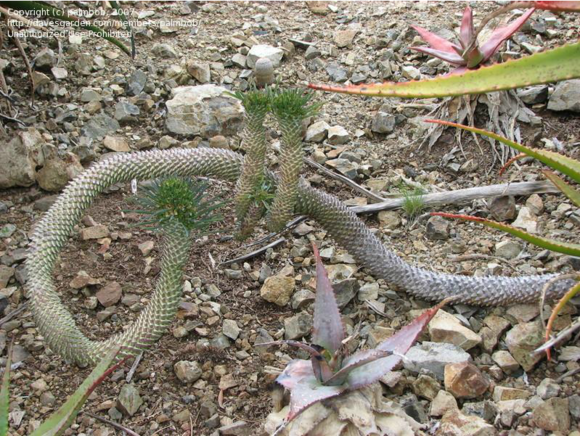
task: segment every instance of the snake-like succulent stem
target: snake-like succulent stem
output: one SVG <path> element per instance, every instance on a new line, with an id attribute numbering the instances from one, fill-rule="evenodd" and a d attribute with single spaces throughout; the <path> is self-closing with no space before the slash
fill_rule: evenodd
<path id="1" fill-rule="evenodd" d="M 245 93 L 238 93 L 233 95 L 240 99 L 245 109 L 246 122 L 242 137 L 242 143 L 246 153 L 241 175 L 236 184 L 235 203 L 239 231 L 238 238 L 243 239 L 251 234 L 255 225 L 260 219 L 264 212 L 262 207 L 252 207 L 255 199 L 255 194 L 262 186 L 264 178 L 266 151 L 267 143 L 264 122 L 269 110 L 269 92 L 256 90 Z M 250 208 L 252 209 L 251 216 L 247 216 Z"/>
<path id="2" fill-rule="evenodd" d="M 26 263 L 29 279 L 26 286 L 37 327 L 51 349 L 68 359 L 84 364 L 98 361 L 113 344 L 127 345 L 126 354 L 135 354 L 152 344 L 162 333 L 170 322 L 181 291 L 181 263 L 188 248 L 186 238 L 176 237 L 167 241 L 162 262 L 163 272 L 150 303 L 133 324 L 123 333 L 103 342 L 89 340 L 77 327 L 73 317 L 62 304 L 53 282 L 53 270 L 60 251 L 67 242 L 75 226 L 100 192 L 115 183 L 151 179 L 167 176 L 202 176 L 233 182 L 239 177 L 243 160 L 241 155 L 227 150 L 200 148 L 142 152 L 115 155 L 94 165 L 71 182 L 35 228 L 32 238 L 31 251 Z M 354 213 L 335 197 L 299 183 L 296 212 L 315 220 L 369 272 L 421 299 L 439 301 L 451 296 L 457 296 L 457 301 L 468 304 L 494 306 L 537 301 L 545 284 L 557 275 L 551 274 L 536 276 L 506 277 L 495 276 L 474 277 L 437 273 L 408 264 L 394 253 L 386 249 L 381 242 Z M 576 282 L 570 279 L 556 282 L 547 292 L 548 301 L 560 297 Z M 267 172 L 266 177 L 275 185 L 276 179 Z"/>
<path id="3" fill-rule="evenodd" d="M 302 123 L 306 118 L 315 114 L 319 108 L 318 104 L 307 106 L 313 95 L 300 90 L 279 90 L 274 93 L 271 104 L 272 111 L 277 119 L 282 133 L 280 161 L 280 180 L 268 219 L 268 226 L 271 231 L 280 231 L 293 216 L 298 194 L 298 184 L 303 163 Z"/>

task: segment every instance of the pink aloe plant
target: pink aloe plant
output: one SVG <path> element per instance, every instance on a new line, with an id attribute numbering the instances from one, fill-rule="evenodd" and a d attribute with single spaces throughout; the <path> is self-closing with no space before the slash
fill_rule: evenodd
<path id="1" fill-rule="evenodd" d="M 495 30 L 487 41 L 480 46 L 477 41 L 477 35 L 474 29 L 473 18 L 473 14 L 470 7 L 466 7 L 463 16 L 460 28 L 459 40 L 460 45 L 451 42 L 419 26 L 412 26 L 430 46 L 411 47 L 411 49 L 422 52 L 441 59 L 451 64 L 458 66 L 454 73 L 460 72 L 466 69 L 475 69 L 489 60 L 499 49 L 502 44 L 518 31 L 535 10 L 531 8 L 521 16 L 504 27 L 499 28 Z"/>
<path id="2" fill-rule="evenodd" d="M 382 342 L 374 349 L 359 351 L 349 356 L 345 352 L 345 334 L 334 292 L 326 271 L 321 261 L 317 247 L 313 244 L 313 250 L 316 261 L 317 283 L 312 334 L 313 344 L 308 344 L 296 341 L 285 340 L 261 344 L 262 345 L 286 344 L 306 351 L 311 356 L 310 360 L 292 360 L 278 377 L 276 381 L 290 391 L 290 409 L 287 419 L 287 424 L 309 407 L 317 403 L 350 391 L 361 389 L 377 381 L 398 364 L 439 309 L 450 300 L 445 300 L 435 307 L 426 311 L 393 336 Z"/>

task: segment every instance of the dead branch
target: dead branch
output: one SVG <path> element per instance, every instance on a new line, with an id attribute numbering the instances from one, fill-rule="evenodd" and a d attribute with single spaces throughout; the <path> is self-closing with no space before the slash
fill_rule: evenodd
<path id="1" fill-rule="evenodd" d="M 425 206 L 440 206 L 450 204 L 458 204 L 467 203 L 476 199 L 510 195 L 515 196 L 528 196 L 535 193 L 557 193 L 561 192 L 550 182 L 546 181 L 541 181 L 537 182 L 528 182 L 510 183 L 493 185 L 427 194 L 422 196 Z M 369 205 L 352 207 L 349 209 L 358 214 L 371 213 L 385 210 L 392 210 L 402 208 L 405 198 L 395 198 L 379 203 Z"/>
<path id="2" fill-rule="evenodd" d="M 249 259 L 259 255 L 264 252 L 266 252 L 269 248 L 273 248 L 278 245 L 286 241 L 286 239 L 282 237 L 269 244 L 254 251 L 241 256 L 237 258 L 226 261 L 221 263 L 220 266 L 226 266 L 237 262 L 241 262 Z"/>
<path id="3" fill-rule="evenodd" d="M 304 161 L 309 165 L 321 171 L 332 178 L 339 180 L 351 187 L 356 191 L 376 202 L 382 202 L 386 199 L 377 195 L 356 183 L 347 177 L 329 170 L 323 166 L 307 158 L 304 158 Z"/>

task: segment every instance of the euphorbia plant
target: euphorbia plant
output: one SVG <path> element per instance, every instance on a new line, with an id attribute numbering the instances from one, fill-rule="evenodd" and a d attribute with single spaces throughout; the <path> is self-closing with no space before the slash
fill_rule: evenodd
<path id="1" fill-rule="evenodd" d="M 312 345 L 292 340 L 285 340 L 261 344 L 262 345 L 285 344 L 302 349 L 310 355 L 310 360 L 292 360 L 277 379 L 277 382 L 290 391 L 290 405 L 285 424 L 275 434 L 281 434 L 285 431 L 291 432 L 290 428 L 294 420 L 306 410 L 316 404 L 334 397 L 343 397 L 369 386 L 376 382 L 399 363 L 435 314 L 448 300 L 444 301 L 435 307 L 426 311 L 393 336 L 382 342 L 374 349 L 361 350 L 351 355 L 347 355 L 345 334 L 334 292 L 326 271 L 321 261 L 317 247 L 313 244 L 313 252 L 316 259 L 316 274 L 317 280 L 313 322 Z M 338 421 L 343 421 L 340 428 L 348 433 L 337 432 L 331 434 L 369 434 L 370 429 L 379 434 L 391 434 L 382 430 L 378 418 L 363 430 L 358 423 L 337 416 Z M 393 409 L 382 409 L 384 414 L 395 413 Z M 300 422 L 300 427 L 303 431 L 308 423 Z M 320 420 L 312 422 L 313 428 L 320 424 Z M 329 423 L 323 425 L 328 430 Z M 315 431 L 307 434 L 320 434 Z M 373 411 L 378 406 L 372 406 Z M 376 411 L 379 416 L 381 411 Z"/>

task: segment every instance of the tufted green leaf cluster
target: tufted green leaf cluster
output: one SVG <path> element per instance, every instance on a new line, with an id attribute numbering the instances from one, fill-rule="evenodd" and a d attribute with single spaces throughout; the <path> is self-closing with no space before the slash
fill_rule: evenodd
<path id="1" fill-rule="evenodd" d="M 154 181 L 149 185 L 142 188 L 142 193 L 133 200 L 142 208 L 132 211 L 146 216 L 142 223 L 154 229 L 165 229 L 177 225 L 185 230 L 188 234 L 195 233 L 206 233 L 210 225 L 223 219 L 222 215 L 215 213 L 223 204 L 218 198 L 207 195 L 207 184 L 187 178 L 171 177 Z"/>

